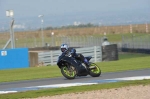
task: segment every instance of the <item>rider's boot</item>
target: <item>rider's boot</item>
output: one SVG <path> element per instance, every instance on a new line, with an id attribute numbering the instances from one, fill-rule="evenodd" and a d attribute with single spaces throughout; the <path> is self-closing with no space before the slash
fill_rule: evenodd
<path id="1" fill-rule="evenodd" d="M 84 65 L 85 63 L 86 67 L 89 67 L 90 66 L 89 62 L 85 57 L 84 61 Z"/>

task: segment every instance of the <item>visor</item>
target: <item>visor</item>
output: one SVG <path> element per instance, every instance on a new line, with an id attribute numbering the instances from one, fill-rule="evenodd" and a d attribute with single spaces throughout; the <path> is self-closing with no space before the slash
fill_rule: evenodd
<path id="1" fill-rule="evenodd" d="M 66 49 L 67 48 L 61 48 L 61 50 L 63 53 Z"/>

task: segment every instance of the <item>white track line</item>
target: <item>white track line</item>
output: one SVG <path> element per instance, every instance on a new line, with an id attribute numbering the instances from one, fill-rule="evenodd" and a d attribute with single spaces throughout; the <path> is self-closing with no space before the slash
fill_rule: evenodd
<path id="1" fill-rule="evenodd" d="M 121 78 L 109 79 L 110 80 L 139 80 L 150 79 L 150 76 L 139 76 L 135 77 L 127 77 Z"/>

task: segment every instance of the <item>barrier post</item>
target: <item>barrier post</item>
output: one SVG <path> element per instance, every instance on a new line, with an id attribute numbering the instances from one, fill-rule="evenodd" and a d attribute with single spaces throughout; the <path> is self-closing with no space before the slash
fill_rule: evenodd
<path id="1" fill-rule="evenodd" d="M 96 46 L 94 46 L 94 61 L 97 62 L 97 55 L 96 50 Z"/>
<path id="2" fill-rule="evenodd" d="M 49 51 L 51 52 L 51 65 L 53 65 L 53 51 Z"/>

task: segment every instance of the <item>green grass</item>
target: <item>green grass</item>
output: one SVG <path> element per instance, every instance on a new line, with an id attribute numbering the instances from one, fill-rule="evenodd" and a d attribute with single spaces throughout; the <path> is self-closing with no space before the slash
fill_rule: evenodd
<path id="1" fill-rule="evenodd" d="M 7 82 L 14 81 L 27 80 L 36 79 L 47 78 L 62 77 L 62 75 L 59 68 L 55 65 L 55 66 L 36 67 L 25 68 L 21 69 L 4 70 L 0 70 L 0 74 L 1 74 L 0 78 L 0 82 Z M 150 56 L 145 54 L 120 54 L 119 56 L 119 60 L 117 61 L 101 62 L 97 63 L 100 67 L 103 73 L 106 72 L 124 71 L 127 70 L 134 70 L 141 69 L 150 68 L 149 62 Z"/>
<path id="2" fill-rule="evenodd" d="M 115 83 L 103 84 L 92 85 L 88 86 L 90 85 L 81 86 L 71 87 L 61 88 L 49 89 L 45 89 L 33 91 L 21 92 L 8 94 L 4 94 L 0 95 L 0 99 L 14 99 L 29 98 L 34 98 L 44 96 L 51 96 L 65 94 L 70 93 L 74 93 L 87 91 L 98 90 L 106 89 L 117 88 L 128 86 L 143 85 L 143 86 L 148 85 L 150 84 L 150 80 L 140 80 L 138 81 L 133 81 L 119 82 Z"/>
<path id="3" fill-rule="evenodd" d="M 123 54 L 125 55 L 120 55 L 120 58 L 122 58 L 118 61 L 110 61 L 106 63 L 106 62 L 99 63 L 99 67 L 100 65 L 102 70 L 104 72 L 110 72 L 121 71 L 130 70 L 134 70 L 146 68 L 150 68 L 149 61 L 150 56 L 148 55 L 149 56 L 142 54 L 127 54 L 129 55 Z"/>
<path id="4" fill-rule="evenodd" d="M 47 78 L 60 77 L 61 75 L 59 68 L 56 66 L 46 66 L 44 67 L 33 67 L 21 69 L 5 70 L 1 70 L 0 73 L 1 74 L 0 78 L 0 82 L 7 82 L 12 81 L 27 80 L 36 79 L 43 78 Z"/>

